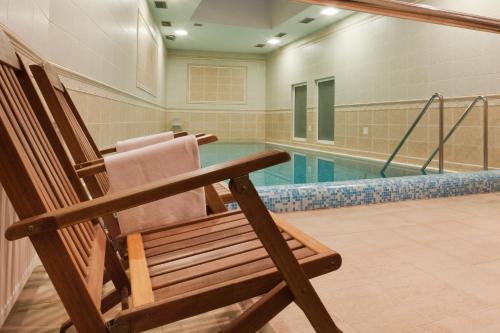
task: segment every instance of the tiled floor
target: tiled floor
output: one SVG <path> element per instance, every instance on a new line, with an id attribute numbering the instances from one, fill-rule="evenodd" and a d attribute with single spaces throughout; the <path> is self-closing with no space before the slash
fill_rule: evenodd
<path id="1" fill-rule="evenodd" d="M 500 193 L 444 199 L 405 202 L 372 206 L 287 214 L 287 220 L 342 254 L 344 266 L 338 271 L 314 280 L 314 284 L 326 305 L 345 333 L 356 332 L 423 332 L 427 333 L 442 332 L 500 332 Z M 38 269 L 33 275 L 1 332 L 55 332 L 65 314 L 42 270 Z M 214 332 L 239 312 L 237 306 L 156 330 L 158 332 Z M 313 332 L 304 316 L 293 304 L 271 322 L 275 332 Z"/>

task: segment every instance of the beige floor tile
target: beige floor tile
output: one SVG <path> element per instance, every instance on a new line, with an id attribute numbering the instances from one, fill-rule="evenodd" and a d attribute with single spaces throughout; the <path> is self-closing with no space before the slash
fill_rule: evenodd
<path id="1" fill-rule="evenodd" d="M 287 220 L 341 254 L 343 258 L 343 265 L 338 271 L 314 279 L 313 284 L 334 319 L 345 333 L 426 333 L 474 332 L 481 333 L 500 332 L 500 193 L 386 204 L 285 214 Z M 55 332 L 66 315 L 43 269 L 36 269 L 0 332 Z M 240 307 L 232 306 L 156 329 L 151 332 L 213 333 L 240 313 Z M 308 333 L 314 331 L 297 305 L 292 304 L 276 317 L 262 333 Z"/>

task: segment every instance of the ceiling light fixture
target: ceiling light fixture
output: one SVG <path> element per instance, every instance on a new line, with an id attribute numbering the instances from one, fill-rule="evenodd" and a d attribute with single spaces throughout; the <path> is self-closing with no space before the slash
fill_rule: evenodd
<path id="1" fill-rule="evenodd" d="M 281 43 L 282 42 L 278 39 L 276 38 L 272 38 L 268 40 L 267 43 L 272 45 L 276 45 Z"/>
<path id="2" fill-rule="evenodd" d="M 182 29 L 177 29 L 179 30 L 175 30 L 174 32 L 176 36 L 185 36 L 189 33 L 187 31 Z"/>
<path id="3" fill-rule="evenodd" d="M 331 7 L 327 7 L 321 11 L 321 14 L 328 16 L 331 16 L 337 14 L 339 11 L 339 9 Z"/>

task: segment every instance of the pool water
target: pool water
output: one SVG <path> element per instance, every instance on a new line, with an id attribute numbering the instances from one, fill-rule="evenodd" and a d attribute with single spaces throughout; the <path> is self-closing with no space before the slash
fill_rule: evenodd
<path id="1" fill-rule="evenodd" d="M 267 150 L 276 149 L 288 152 L 291 157 L 291 161 L 250 174 L 253 183 L 257 186 L 315 183 L 320 182 L 332 182 L 361 179 L 382 178 L 381 171 L 383 163 L 331 154 L 314 152 L 296 149 L 275 145 L 256 143 L 214 143 L 207 145 L 200 146 L 202 166 L 208 166 Z M 390 166 L 384 175 L 387 177 L 396 177 L 414 175 L 422 175 L 421 171 L 417 168 L 397 166 Z"/>

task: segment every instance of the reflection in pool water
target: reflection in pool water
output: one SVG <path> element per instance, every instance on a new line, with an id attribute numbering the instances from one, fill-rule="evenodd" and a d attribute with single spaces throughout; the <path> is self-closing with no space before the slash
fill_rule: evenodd
<path id="1" fill-rule="evenodd" d="M 314 152 L 267 144 L 255 143 L 215 143 L 201 146 L 201 157 L 203 166 L 207 166 L 230 160 L 271 149 L 276 149 L 286 151 L 291 154 L 291 161 L 251 174 L 251 178 L 256 186 L 270 185 L 299 184 L 322 182 L 331 182 L 360 179 L 381 178 L 380 170 L 382 169 L 383 163 L 331 154 Z M 417 168 L 392 165 L 386 172 L 386 177 L 396 177 L 412 175 L 422 175 L 421 171 Z"/>

